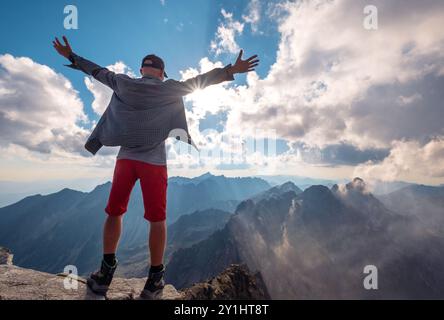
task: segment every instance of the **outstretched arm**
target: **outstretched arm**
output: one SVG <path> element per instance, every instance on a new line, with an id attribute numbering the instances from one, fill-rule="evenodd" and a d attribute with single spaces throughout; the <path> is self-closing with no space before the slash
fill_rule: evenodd
<path id="1" fill-rule="evenodd" d="M 198 89 L 202 89 L 208 86 L 220 83 L 226 81 L 230 81 L 234 80 L 234 74 L 254 71 L 259 62 L 256 55 L 252 56 L 246 60 L 242 60 L 243 51 L 242 49 L 234 65 L 230 64 L 223 68 L 216 68 L 208 72 L 187 80 L 185 81 L 167 80 L 165 83 L 168 94 L 182 96 L 189 94 Z"/>
<path id="2" fill-rule="evenodd" d="M 117 87 L 116 74 L 113 72 L 75 54 L 72 49 L 67 38 L 63 35 L 64 46 L 56 36 L 55 40 L 53 42 L 54 47 L 59 54 L 71 61 L 72 65 L 65 65 L 74 69 L 80 70 L 87 74 L 92 76 L 99 81 L 104 84 L 111 88 L 112 90 L 117 91 Z"/>

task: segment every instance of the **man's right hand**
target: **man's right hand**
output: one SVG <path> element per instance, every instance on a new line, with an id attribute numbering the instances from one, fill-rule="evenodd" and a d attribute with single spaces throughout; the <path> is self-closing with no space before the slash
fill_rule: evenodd
<path id="1" fill-rule="evenodd" d="M 63 35 L 63 39 L 65 43 L 65 46 L 61 44 L 58 38 L 56 37 L 54 42 L 53 40 L 53 45 L 57 52 L 61 55 L 68 59 L 69 59 L 70 54 L 73 52 L 67 38 L 64 36 Z"/>

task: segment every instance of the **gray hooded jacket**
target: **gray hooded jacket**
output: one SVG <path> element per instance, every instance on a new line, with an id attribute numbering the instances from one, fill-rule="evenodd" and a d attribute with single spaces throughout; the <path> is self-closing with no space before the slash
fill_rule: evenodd
<path id="1" fill-rule="evenodd" d="M 174 137 L 193 146 L 197 149 L 189 133 L 185 113 L 185 109 L 182 97 L 197 89 L 201 89 L 214 84 L 234 80 L 233 75 L 227 71 L 231 64 L 221 68 L 216 68 L 208 72 L 184 81 L 169 80 L 165 81 L 151 77 L 132 78 L 124 74 L 117 74 L 77 55 L 72 53 L 70 57 L 72 64 L 67 66 L 74 69 L 80 70 L 93 77 L 113 90 L 113 94 L 110 103 L 96 125 L 86 143 L 85 148 L 94 155 L 103 146 L 123 146 L 127 147 L 148 146 L 154 147 L 169 137 Z"/>

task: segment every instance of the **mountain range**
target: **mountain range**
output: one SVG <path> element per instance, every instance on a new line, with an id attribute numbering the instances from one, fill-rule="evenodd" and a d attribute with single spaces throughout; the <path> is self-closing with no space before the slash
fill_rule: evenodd
<path id="1" fill-rule="evenodd" d="M 363 299 L 444 298 L 444 238 L 432 232 L 412 216 L 406 216 L 387 209 L 384 204 L 369 192 L 360 178 L 345 185 L 335 185 L 331 188 L 319 185 L 310 187 L 302 192 L 295 186 L 288 184 L 282 190 L 276 189 L 271 193 L 244 201 L 240 204 L 223 229 L 217 231 L 208 238 L 190 247 L 176 250 L 169 263 L 168 282 L 180 288 L 216 274 L 232 263 L 245 263 L 253 270 L 260 270 L 272 299 Z M 379 286 L 377 290 L 366 290 L 363 284 L 365 266 L 377 267 Z"/>
<path id="2" fill-rule="evenodd" d="M 102 228 L 106 215 L 104 211 L 112 183 L 106 183 L 98 186 L 90 192 L 81 192 L 65 188 L 59 192 L 43 196 L 39 195 L 29 196 L 14 204 L 0 208 L 0 243 L 15 252 L 17 265 L 47 272 L 59 272 L 68 264 L 76 265 L 81 274 L 86 274 L 94 270 L 100 263 L 102 248 Z M 168 244 L 169 249 L 177 247 L 177 243 L 190 243 L 190 234 L 197 240 L 219 227 L 228 213 L 216 208 L 233 208 L 244 198 L 265 190 L 270 187 L 268 183 L 257 178 L 230 178 L 208 174 L 187 182 L 169 181 L 168 195 L 167 221 L 173 236 L 175 232 L 174 223 L 183 215 L 199 211 L 207 213 L 210 219 L 203 219 L 202 214 L 196 213 L 196 225 L 187 231 L 182 231 L 183 241 L 179 237 L 172 237 Z M 140 186 L 137 184 L 133 191 L 124 220 L 124 230 L 120 243 L 119 250 L 124 258 L 129 256 L 134 260 L 136 255 L 146 257 L 146 245 L 148 228 L 143 216 L 144 211 Z M 139 270 L 144 270 L 147 263 L 143 267 Z M 216 218 L 215 214 L 222 214 Z M 179 222 L 183 223 L 186 219 Z"/>
<path id="3" fill-rule="evenodd" d="M 444 237 L 444 186 L 432 187 L 434 186 L 416 185 L 410 185 L 399 190 L 383 195 L 379 197 L 386 207 L 403 215 L 414 217 L 420 221 L 424 226 L 443 237 Z"/>
<path id="4" fill-rule="evenodd" d="M 169 179 L 168 200 L 168 240 L 165 258 L 167 267 L 166 280 L 180 290 L 216 276 L 233 264 L 244 264 L 254 272 L 259 272 L 272 299 L 357 299 L 444 298 L 444 212 L 444 188 L 414 185 L 398 185 L 395 191 L 382 195 L 374 195 L 362 179 L 356 178 L 348 183 L 309 186 L 303 190 L 291 182 L 275 185 L 259 178 L 231 178 L 206 174 L 196 178 L 173 177 Z M 18 266 L 54 273 L 61 272 L 66 264 L 74 264 L 84 276 L 100 264 L 102 226 L 105 215 L 103 211 L 111 187 L 108 182 L 88 193 L 65 189 L 47 196 L 35 195 L 0 209 L 0 244 L 13 250 Z M 134 189 L 124 223 L 124 231 L 118 254 L 121 263 L 118 270 L 119 277 L 145 277 L 147 270 L 147 225 L 143 221 L 143 207 L 139 188 Z M 365 266 L 377 267 L 379 285 L 377 290 L 368 290 L 363 286 Z"/>

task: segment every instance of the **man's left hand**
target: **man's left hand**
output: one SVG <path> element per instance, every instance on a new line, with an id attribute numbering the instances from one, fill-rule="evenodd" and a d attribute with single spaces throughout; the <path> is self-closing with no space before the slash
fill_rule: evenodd
<path id="1" fill-rule="evenodd" d="M 238 73 L 245 73 L 249 72 L 254 71 L 256 66 L 258 66 L 260 60 L 256 59 L 259 56 L 255 55 L 254 55 L 249 58 L 245 60 L 242 60 L 243 50 L 241 50 L 235 64 L 230 68 L 230 72 L 233 74 Z"/>

